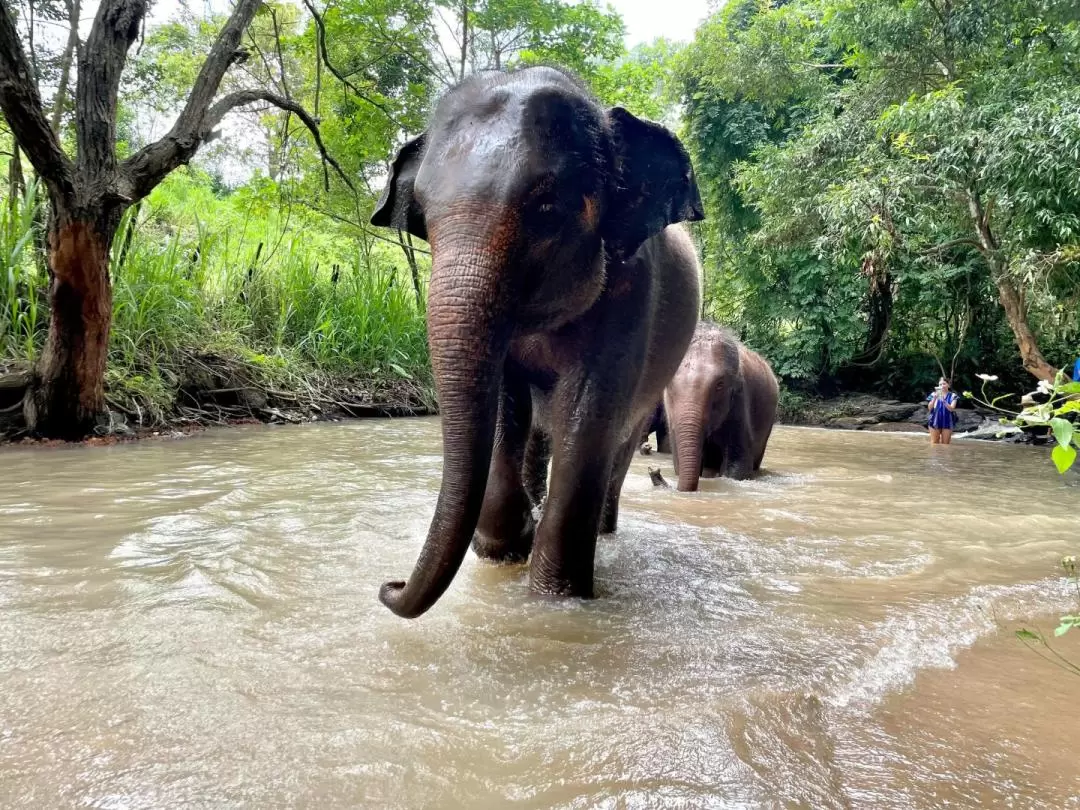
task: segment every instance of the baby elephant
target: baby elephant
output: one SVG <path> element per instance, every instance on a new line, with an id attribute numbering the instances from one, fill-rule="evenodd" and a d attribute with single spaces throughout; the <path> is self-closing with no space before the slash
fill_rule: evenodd
<path id="1" fill-rule="evenodd" d="M 760 468 L 776 414 L 779 390 L 777 381 L 769 365 L 761 356 L 747 348 L 729 331 L 711 323 L 701 321 L 678 370 L 664 391 L 664 404 L 672 441 L 673 459 L 680 491 L 697 491 L 700 477 L 726 476 L 743 480 Z"/>

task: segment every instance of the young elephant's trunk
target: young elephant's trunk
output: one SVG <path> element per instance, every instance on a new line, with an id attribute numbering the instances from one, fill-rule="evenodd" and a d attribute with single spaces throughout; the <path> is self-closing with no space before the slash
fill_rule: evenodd
<path id="1" fill-rule="evenodd" d="M 681 409 L 672 421 L 672 436 L 674 440 L 678 480 L 678 490 L 682 492 L 697 492 L 701 470 L 704 436 L 702 411 L 699 406 L 691 405 Z"/>
<path id="2" fill-rule="evenodd" d="M 379 599 L 398 616 L 415 618 L 433 606 L 449 586 L 464 559 L 477 525 L 485 491 L 492 452 L 502 367 L 509 344 L 509 321 L 501 288 L 503 269 L 491 246 L 499 244 L 495 238 L 478 239 L 471 234 L 461 238 L 448 237 L 438 243 L 431 277 L 428 306 L 428 336 L 439 399 L 443 438 L 443 469 L 441 490 L 428 536 L 408 582 L 391 582 L 383 584 Z"/>
<path id="3" fill-rule="evenodd" d="M 678 490 L 684 492 L 697 491 L 701 470 L 703 452 L 705 405 L 703 392 L 698 390 L 698 386 L 692 384 L 666 389 L 663 402 L 665 415 L 667 419 L 673 453 L 673 461 L 678 479 Z"/>

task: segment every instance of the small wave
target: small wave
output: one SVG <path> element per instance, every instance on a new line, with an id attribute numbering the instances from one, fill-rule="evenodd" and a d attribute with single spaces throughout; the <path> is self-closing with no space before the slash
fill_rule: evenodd
<path id="1" fill-rule="evenodd" d="M 870 632 L 882 640 L 882 646 L 871 659 L 824 700 L 835 708 L 864 708 L 874 705 L 889 693 L 912 683 L 920 670 L 927 669 L 953 669 L 959 652 L 972 646 L 978 639 L 1000 629 L 1000 621 L 1012 621 L 1065 608 L 1069 602 L 1058 578 L 1007 586 L 981 586 L 960 597 L 927 603 L 886 619 Z"/>

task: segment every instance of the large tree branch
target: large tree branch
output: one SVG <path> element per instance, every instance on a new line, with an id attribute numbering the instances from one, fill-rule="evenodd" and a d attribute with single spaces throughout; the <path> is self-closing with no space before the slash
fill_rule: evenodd
<path id="1" fill-rule="evenodd" d="M 76 95 L 76 137 L 78 149 L 78 171 L 81 179 L 89 182 L 103 177 L 111 179 L 116 166 L 115 141 L 119 84 L 128 51 L 138 35 L 141 23 L 147 9 L 147 0 L 102 0 L 84 48 L 80 54 Z"/>
<path id="2" fill-rule="evenodd" d="M 177 120 L 169 132 L 159 140 L 141 149 L 122 164 L 119 179 L 120 193 L 133 201 L 144 198 L 171 171 L 190 160 L 212 128 L 202 125 L 228 67 L 247 55 L 237 48 L 244 33 L 263 0 L 238 0 L 236 7 L 215 41 L 201 69 L 186 103 Z"/>
<path id="3" fill-rule="evenodd" d="M 258 101 L 263 101 L 296 115 L 309 130 L 324 162 L 324 187 L 329 190 L 329 176 L 327 164 L 335 170 L 345 184 L 356 194 L 357 190 L 340 165 L 325 147 L 317 123 L 301 105 L 292 100 L 266 90 L 253 89 L 234 92 L 224 97 L 212 106 L 206 115 L 203 123 L 204 139 L 210 136 L 212 131 L 227 113 L 233 109 Z"/>
<path id="4" fill-rule="evenodd" d="M 266 102 L 297 116 L 310 131 L 324 162 L 324 186 L 329 188 L 329 173 L 325 166 L 331 166 L 350 189 L 356 194 L 355 187 L 340 165 L 327 150 L 320 134 L 317 123 L 303 107 L 294 101 L 264 89 L 253 89 L 234 92 L 222 98 L 206 111 L 196 129 L 186 135 L 183 140 L 169 141 L 170 135 L 129 158 L 121 167 L 121 191 L 133 200 L 142 199 L 171 171 L 190 160 L 200 146 L 214 137 L 214 129 L 229 111 L 259 101 Z"/>
<path id="5" fill-rule="evenodd" d="M 222 29 L 212 47 L 195 82 L 187 102 L 176 123 L 168 136 L 182 138 L 198 130 L 205 114 L 218 91 L 222 80 L 229 67 L 243 55 L 238 49 L 242 36 L 262 4 L 262 0 L 238 0 L 232 15 Z"/>
<path id="6" fill-rule="evenodd" d="M 54 196 L 62 198 L 70 196 L 74 189 L 73 164 L 63 151 L 45 116 L 40 96 L 7 3 L 0 3 L 0 106 L 15 138 L 37 172 L 45 181 Z"/>

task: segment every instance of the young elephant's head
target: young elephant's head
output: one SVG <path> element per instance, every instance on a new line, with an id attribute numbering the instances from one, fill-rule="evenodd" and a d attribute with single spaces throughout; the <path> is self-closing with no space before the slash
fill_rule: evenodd
<path id="1" fill-rule="evenodd" d="M 493 440 L 501 368 L 513 334 L 555 327 L 588 311 L 604 289 L 607 261 L 629 261 L 644 242 L 673 223 L 703 219 L 701 202 L 688 155 L 675 136 L 661 126 L 638 119 L 622 108 L 604 110 L 575 80 L 552 68 L 536 67 L 512 73 L 481 74 L 454 88 L 439 102 L 427 132 L 405 144 L 395 158 L 388 182 L 370 222 L 396 228 L 431 242 L 433 260 L 428 300 L 428 335 L 443 421 L 444 459 L 443 484 L 428 539 L 409 583 L 387 583 L 380 598 L 400 616 L 419 616 L 439 598 L 460 566 L 479 516 Z"/>

